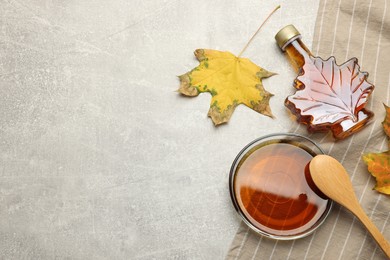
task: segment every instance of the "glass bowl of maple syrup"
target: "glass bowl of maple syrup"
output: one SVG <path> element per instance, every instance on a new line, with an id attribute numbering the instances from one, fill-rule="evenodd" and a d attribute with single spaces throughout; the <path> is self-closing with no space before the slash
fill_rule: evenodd
<path id="1" fill-rule="evenodd" d="M 308 166 L 310 161 L 315 155 L 324 153 L 322 149 L 313 141 L 303 136 L 290 133 L 282 133 L 265 136 L 255 140 L 242 149 L 232 164 L 229 180 L 230 195 L 235 208 L 245 223 L 256 232 L 267 237 L 280 240 L 290 240 L 304 237 L 312 233 L 323 223 L 330 212 L 333 202 L 319 191 L 311 182 Z"/>

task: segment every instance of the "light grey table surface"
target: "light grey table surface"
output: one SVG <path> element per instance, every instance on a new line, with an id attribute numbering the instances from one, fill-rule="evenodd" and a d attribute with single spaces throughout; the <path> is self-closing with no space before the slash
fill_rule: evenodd
<path id="1" fill-rule="evenodd" d="M 287 131 L 296 125 L 289 117 L 283 103 L 286 96 L 294 91 L 291 85 L 295 74 L 275 43 L 273 36 L 283 26 L 293 22 L 300 31 L 310 47 L 319 1 L 244 1 L 126 0 L 104 1 L 0 0 L 0 259 L 223 259 L 240 222 L 231 204 L 228 189 L 229 166 L 240 149 L 253 139 L 269 133 Z M 178 76 L 198 65 L 192 53 L 196 48 L 225 49 L 237 55 L 266 16 L 278 3 L 283 6 L 269 21 L 243 55 L 264 68 L 280 74 L 263 81 L 265 88 L 275 94 L 270 103 L 275 119 L 263 116 L 243 106 L 237 108 L 228 124 L 216 128 L 207 116 L 211 95 L 203 94 L 195 98 L 184 98 L 175 92 L 179 85 Z"/>

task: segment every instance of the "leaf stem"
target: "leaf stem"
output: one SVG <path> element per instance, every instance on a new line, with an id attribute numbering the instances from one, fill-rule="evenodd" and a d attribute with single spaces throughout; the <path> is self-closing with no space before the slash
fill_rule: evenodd
<path id="1" fill-rule="evenodd" d="M 282 6 L 278 5 L 267 17 L 260 26 L 250 39 L 240 53 L 237 57 L 240 57 L 247 48 L 254 38 L 258 33 L 262 27 L 272 15 L 274 13 Z"/>

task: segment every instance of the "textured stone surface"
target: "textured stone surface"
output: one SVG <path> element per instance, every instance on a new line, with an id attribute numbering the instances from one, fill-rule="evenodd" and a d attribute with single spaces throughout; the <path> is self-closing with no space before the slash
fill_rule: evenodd
<path id="1" fill-rule="evenodd" d="M 0 259 L 46 259 L 61 258 L 86 259 L 220 259 L 224 257 L 240 221 L 231 205 L 228 190 L 228 172 L 235 155 L 248 142 L 267 133 L 285 131 L 296 124 L 289 119 L 283 102 L 286 95 L 293 92 L 291 85 L 294 73 L 274 42 L 273 36 L 284 24 L 293 23 L 302 31 L 305 42 L 310 46 L 319 1 L 281 1 L 282 8 L 273 17 L 243 55 L 269 70 L 280 74 L 263 81 L 265 88 L 275 94 L 270 103 L 276 119 L 268 118 L 242 106 L 237 108 L 229 124 L 215 128 L 207 115 L 210 97 L 207 93 L 194 98 L 184 98 L 175 93 L 179 83 L 176 77 L 198 65 L 192 53 L 197 48 L 209 48 L 239 52 L 267 14 L 275 7 L 274 1 L 144 1 L 104 0 L 82 1 L 0 0 Z"/>

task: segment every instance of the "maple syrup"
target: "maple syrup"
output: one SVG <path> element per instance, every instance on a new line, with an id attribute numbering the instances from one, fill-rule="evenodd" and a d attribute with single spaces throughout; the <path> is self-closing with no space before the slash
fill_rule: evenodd
<path id="1" fill-rule="evenodd" d="M 309 185 L 305 177 L 305 167 L 316 154 L 313 150 L 297 142 L 286 139 L 274 140 L 259 143 L 245 153 L 237 164 L 234 171 L 231 190 L 234 199 L 236 203 L 236 207 L 246 221 L 261 233 L 272 237 L 288 239 L 289 235 L 294 238 L 318 226 L 330 210 L 331 202 L 328 198 L 319 196 Z"/>
<path id="2" fill-rule="evenodd" d="M 301 35 L 293 25 L 288 25 L 283 28 L 276 34 L 275 38 L 280 48 L 285 51 L 294 69 L 298 72 L 298 76 L 294 81 L 294 87 L 298 90 L 296 94 L 286 98 L 285 105 L 297 117 L 297 121 L 307 125 L 310 132 L 321 131 L 331 131 L 336 139 L 343 139 L 358 131 L 367 124 L 374 115 L 371 111 L 365 109 L 368 97 L 375 87 L 366 81 L 369 73 L 361 72 L 356 58 L 353 58 L 341 65 L 337 65 L 333 56 L 324 61 L 319 57 L 314 57 L 310 51 L 301 40 Z M 310 91 L 302 91 L 308 87 Z M 310 64 L 305 68 L 305 63 Z M 300 94 L 296 95 L 299 90 Z"/>

